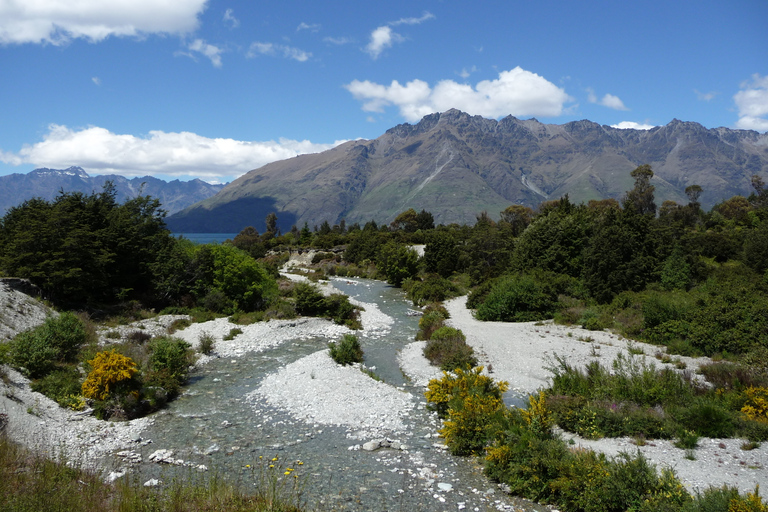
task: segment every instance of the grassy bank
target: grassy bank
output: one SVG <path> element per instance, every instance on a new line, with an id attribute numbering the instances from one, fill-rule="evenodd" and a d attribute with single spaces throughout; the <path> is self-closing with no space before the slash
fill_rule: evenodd
<path id="1" fill-rule="evenodd" d="M 0 433 L 0 512 L 78 511 L 89 512 L 113 511 L 128 512 L 178 511 L 297 512 L 302 510 L 299 478 L 292 479 L 290 475 L 283 480 L 283 469 L 265 467 L 263 471 L 256 470 L 251 472 L 258 489 L 255 493 L 247 494 L 216 476 L 192 475 L 190 480 L 176 480 L 158 487 L 145 487 L 138 480 L 128 478 L 109 484 L 102 481 L 96 473 L 68 465 L 63 461 L 54 461 L 33 453 L 12 442 Z"/>

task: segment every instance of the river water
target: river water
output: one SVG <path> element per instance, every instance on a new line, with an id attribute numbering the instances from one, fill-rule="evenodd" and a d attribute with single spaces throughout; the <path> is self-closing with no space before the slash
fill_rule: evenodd
<path id="1" fill-rule="evenodd" d="M 214 360 L 196 369 L 184 394 L 155 416 L 154 424 L 142 434 L 143 440 L 152 442 L 139 449 L 144 461 L 136 467 L 138 477 L 143 481 L 152 478 L 168 483 L 175 478 L 190 478 L 197 475 L 195 468 L 149 463 L 148 456 L 159 448 L 173 450 L 173 457 L 192 465 L 206 465 L 208 472 L 247 488 L 266 483 L 284 489 L 292 496 L 300 495 L 302 503 L 312 510 L 422 511 L 463 510 L 547 510 L 541 506 L 506 495 L 497 486 L 482 475 L 482 469 L 476 459 L 453 457 L 439 447 L 436 432 L 439 420 L 426 407 L 422 388 L 411 385 L 397 364 L 397 352 L 413 340 L 418 326 L 418 317 L 406 315 L 411 305 L 399 290 L 377 281 L 359 280 L 334 280 L 334 287 L 364 303 L 375 303 L 381 311 L 393 318 L 392 330 L 384 336 L 361 337 L 366 366 L 376 366 L 376 374 L 387 384 L 402 387 L 412 394 L 417 405 L 406 418 L 407 433 L 397 439 L 408 447 L 404 450 L 380 449 L 374 452 L 350 449 L 361 441 L 347 437 L 347 428 L 304 423 L 258 399 L 246 398 L 265 376 L 300 358 L 326 348 L 329 340 L 322 337 L 288 342 L 268 351 L 249 353 L 241 357 Z"/>

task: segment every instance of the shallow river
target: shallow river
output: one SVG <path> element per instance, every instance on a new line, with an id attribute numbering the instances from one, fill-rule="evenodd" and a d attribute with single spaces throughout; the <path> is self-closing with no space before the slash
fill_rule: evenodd
<path id="1" fill-rule="evenodd" d="M 364 303 L 376 303 L 381 311 L 394 319 L 391 331 L 383 337 L 361 337 L 366 365 L 376 367 L 376 373 L 388 384 L 403 387 L 415 396 L 417 406 L 406 419 L 407 433 L 396 439 L 407 446 L 406 450 L 381 449 L 374 452 L 349 449 L 362 441 L 348 438 L 345 428 L 308 424 L 263 403 L 245 397 L 258 386 L 263 377 L 296 360 L 325 348 L 329 340 L 321 337 L 284 343 L 277 348 L 240 357 L 214 360 L 194 371 L 186 392 L 155 417 L 155 422 L 141 437 L 152 442 L 139 450 L 145 462 L 136 467 L 141 482 L 154 477 L 167 484 L 175 478 L 189 478 L 198 475 L 195 469 L 156 464 L 147 461 L 149 455 L 157 449 L 173 449 L 175 458 L 208 468 L 205 478 L 214 474 L 248 488 L 265 481 L 287 489 L 296 488 L 307 508 L 325 510 L 415 511 L 464 510 L 542 510 L 546 508 L 506 495 L 482 475 L 481 467 L 474 459 L 453 457 L 436 445 L 437 419 L 426 407 L 422 388 L 412 387 L 397 365 L 397 351 L 414 340 L 419 318 L 407 315 L 410 305 L 401 292 L 381 282 L 364 280 L 349 282 L 335 279 L 334 286 Z"/>

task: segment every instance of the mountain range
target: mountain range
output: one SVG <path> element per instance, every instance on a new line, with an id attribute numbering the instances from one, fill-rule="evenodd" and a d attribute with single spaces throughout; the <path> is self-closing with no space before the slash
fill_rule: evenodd
<path id="1" fill-rule="evenodd" d="M 81 167 L 70 167 L 62 170 L 43 168 L 36 169 L 26 174 L 17 173 L 0 177 L 0 214 L 4 214 L 9 208 L 19 205 L 24 201 L 36 197 L 51 200 L 62 190 L 66 192 L 82 192 L 87 194 L 101 192 L 105 183 L 110 180 L 114 183 L 116 190 L 116 197 L 119 202 L 123 202 L 127 199 L 136 197 L 140 194 L 152 196 L 160 200 L 164 209 L 169 213 L 173 213 L 214 195 L 223 189 L 224 185 L 213 185 L 197 179 L 185 182 L 177 180 L 168 182 L 149 176 L 129 179 L 119 175 L 102 175 L 90 177 Z"/>
<path id="2" fill-rule="evenodd" d="M 477 214 L 485 210 L 493 217 L 513 203 L 532 207 L 567 194 L 574 203 L 606 198 L 620 199 L 634 184 L 629 172 L 644 163 L 653 166 L 656 204 L 668 200 L 686 204 L 685 187 L 696 184 L 704 189 L 699 199 L 705 209 L 735 195 L 749 195 L 752 175 L 768 176 L 768 134 L 724 128 L 708 129 L 695 122 L 674 121 L 649 130 L 619 129 L 585 120 L 558 125 L 507 117 L 497 121 L 452 110 L 425 116 L 419 123 L 396 125 L 374 140 L 353 140 L 321 153 L 309 154 L 271 163 L 251 171 L 224 187 L 220 192 L 167 218 L 171 230 L 185 232 L 236 232 L 249 225 L 262 229 L 267 213 L 277 212 L 279 226 L 285 231 L 293 224 L 314 226 L 324 222 L 388 222 L 407 208 L 431 211 L 437 223 L 474 223 Z"/>

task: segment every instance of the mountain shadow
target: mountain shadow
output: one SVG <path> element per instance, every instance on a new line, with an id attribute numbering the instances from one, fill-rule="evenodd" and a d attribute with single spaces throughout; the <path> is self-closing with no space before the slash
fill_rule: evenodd
<path id="1" fill-rule="evenodd" d="M 278 218 L 278 228 L 285 233 L 296 223 L 297 217 L 293 212 L 279 211 L 273 198 L 269 197 L 244 197 L 225 203 L 214 205 L 209 208 L 203 203 L 190 207 L 183 211 L 166 218 L 167 228 L 174 232 L 181 233 L 236 233 L 248 226 L 254 226 L 260 233 L 265 230 L 265 218 L 270 213 L 276 213 Z"/>

